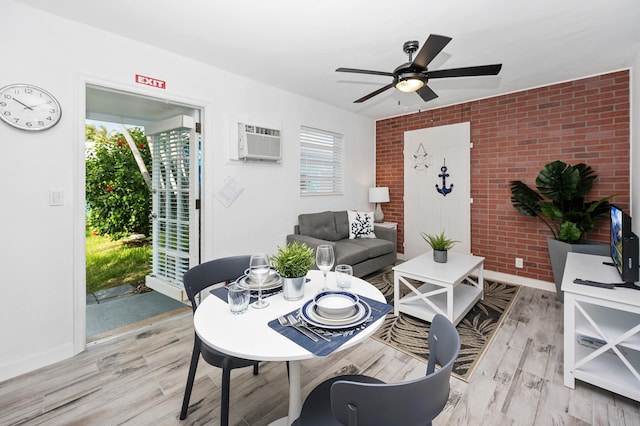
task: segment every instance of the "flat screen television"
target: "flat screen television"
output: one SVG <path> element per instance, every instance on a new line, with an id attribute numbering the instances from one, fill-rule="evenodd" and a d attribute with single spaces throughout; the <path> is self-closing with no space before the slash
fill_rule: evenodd
<path id="1" fill-rule="evenodd" d="M 631 231 L 631 217 L 616 205 L 610 204 L 610 246 L 611 258 L 623 281 L 626 282 L 635 282 L 639 281 L 640 269 L 638 262 L 638 237 Z"/>

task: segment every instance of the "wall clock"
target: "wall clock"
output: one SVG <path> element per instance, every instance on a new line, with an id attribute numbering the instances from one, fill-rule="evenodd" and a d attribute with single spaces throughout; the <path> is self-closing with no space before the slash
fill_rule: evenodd
<path id="1" fill-rule="evenodd" d="M 5 86 L 0 89 L 0 119 L 10 125 L 21 130 L 38 131 L 49 129 L 57 124 L 61 117 L 61 108 L 59 103 L 53 95 L 46 91 L 38 87 L 27 84 L 13 84 Z"/>

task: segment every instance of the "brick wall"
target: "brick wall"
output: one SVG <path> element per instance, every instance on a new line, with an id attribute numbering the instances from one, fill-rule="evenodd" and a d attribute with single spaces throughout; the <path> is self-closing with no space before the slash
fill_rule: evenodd
<path id="1" fill-rule="evenodd" d="M 509 181 L 520 180 L 535 188 L 535 176 L 545 164 L 558 159 L 571 164 L 583 162 L 591 166 L 599 176 L 588 199 L 597 199 L 614 194 L 613 202 L 625 209 L 630 205 L 630 114 L 629 71 L 612 73 L 433 110 L 377 121 L 376 126 L 376 184 L 389 187 L 391 201 L 383 205 L 385 220 L 398 222 L 398 251 L 403 252 L 404 231 L 403 178 L 403 148 L 405 131 L 469 121 L 471 125 L 471 139 L 474 146 L 471 152 L 471 195 L 474 200 L 471 209 L 472 253 L 485 257 L 485 269 L 553 282 L 546 241 L 551 234 L 542 222 L 519 213 L 511 204 Z M 586 239 L 608 242 L 608 223 L 605 219 Z M 516 257 L 524 258 L 524 269 L 516 269 L 513 262 Z"/>

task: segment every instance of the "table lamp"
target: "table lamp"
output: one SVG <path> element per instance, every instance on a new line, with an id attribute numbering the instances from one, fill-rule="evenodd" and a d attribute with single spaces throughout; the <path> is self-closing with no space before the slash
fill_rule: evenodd
<path id="1" fill-rule="evenodd" d="M 384 222 L 384 215 L 381 208 L 380 203 L 386 202 L 390 202 L 388 187 L 377 187 L 373 188 L 369 188 L 369 203 L 375 203 L 376 207 L 374 213 L 374 222 L 379 223 Z"/>

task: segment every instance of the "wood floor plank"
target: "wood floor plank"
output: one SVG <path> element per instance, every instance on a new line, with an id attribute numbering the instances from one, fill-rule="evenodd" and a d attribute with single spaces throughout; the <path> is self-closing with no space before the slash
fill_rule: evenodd
<path id="1" fill-rule="evenodd" d="M 183 421 L 178 420 L 193 342 L 192 316 L 189 312 L 91 345 L 82 354 L 53 365 L 0 383 L 0 424 L 43 425 L 57 424 L 74 425 L 219 425 L 221 371 L 200 360 L 187 419 Z M 640 426 L 640 403 L 577 380 L 575 391 L 563 386 L 563 305 L 556 301 L 554 293 L 523 287 L 468 384 L 452 377 L 450 401 L 433 425 L 609 425 Z M 338 374 L 361 373 L 377 377 L 388 382 L 399 382 L 419 377 L 425 373 L 426 364 L 373 339 L 369 339 L 362 344 L 327 357 L 303 360 L 301 370 L 304 396 L 325 379 Z M 287 414 L 288 383 L 285 362 L 263 362 L 258 376 L 253 376 L 251 368 L 233 370 L 232 377 L 230 424 L 240 426 L 263 426 Z"/>

